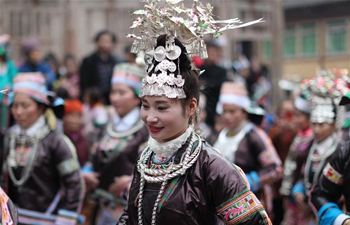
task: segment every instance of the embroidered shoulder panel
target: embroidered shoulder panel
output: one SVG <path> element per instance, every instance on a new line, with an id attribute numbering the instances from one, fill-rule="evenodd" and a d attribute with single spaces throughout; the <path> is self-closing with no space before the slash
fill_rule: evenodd
<path id="1" fill-rule="evenodd" d="M 259 211 L 264 209 L 261 203 L 260 202 L 252 192 L 247 190 L 247 191 L 241 193 L 230 199 L 216 208 L 217 213 L 222 217 L 226 224 L 230 225 L 237 224 L 246 220 L 252 216 Z"/>
<path id="2" fill-rule="evenodd" d="M 59 171 L 60 176 L 62 177 L 66 175 L 70 174 L 80 169 L 80 166 L 77 160 L 78 159 L 72 158 L 65 160 L 60 163 L 57 167 Z"/>
<path id="3" fill-rule="evenodd" d="M 328 163 L 324 169 L 323 170 L 323 175 L 329 180 L 334 183 L 339 185 L 342 184 L 343 180 L 343 175 L 338 172 Z"/>
<path id="4" fill-rule="evenodd" d="M 0 224 L 3 224 L 1 223 L 2 221 L 4 225 L 7 224 L 11 225 L 15 224 L 12 219 L 11 216 L 9 208 L 7 204 L 8 204 L 9 198 L 5 193 L 1 187 L 0 190 L 0 201 L 1 219 Z"/>
<path id="5" fill-rule="evenodd" d="M 279 162 L 280 161 L 278 157 L 278 156 L 274 150 L 266 150 L 262 152 L 261 152 L 258 157 L 259 160 L 262 165 L 266 165 L 275 164 Z"/>

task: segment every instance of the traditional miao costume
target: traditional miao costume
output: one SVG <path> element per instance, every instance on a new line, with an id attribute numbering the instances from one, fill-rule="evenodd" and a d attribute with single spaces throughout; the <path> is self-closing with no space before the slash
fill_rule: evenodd
<path id="1" fill-rule="evenodd" d="M 82 194 L 82 179 L 79 165 L 74 147 L 68 138 L 50 128 L 44 116 L 42 114 L 29 128 L 24 129 L 17 125 L 12 126 L 7 133 L 5 137 L 4 156 L 5 160 L 2 173 L 2 180 L 4 189 L 17 207 L 19 207 L 19 222 L 22 224 L 36 224 L 40 221 L 52 222 L 47 224 L 54 224 L 57 219 L 54 215 L 68 212 L 73 218 L 69 219 L 65 224 L 76 224 L 79 211 L 81 210 Z M 25 94 L 35 100 L 36 102 L 44 104 L 49 107 L 53 105 L 48 99 L 48 95 L 45 78 L 42 74 L 34 73 L 28 74 L 20 74 L 15 77 L 13 90 L 15 95 L 19 93 Z"/>
<path id="2" fill-rule="evenodd" d="M 1 187 L 0 188 L 0 213 L 1 211 L 0 218 L 0 225 L 14 225 L 18 224 L 18 216 L 17 209 Z"/>
<path id="3" fill-rule="evenodd" d="M 82 171 L 93 171 L 99 173 L 99 185 L 92 195 L 98 200 L 99 208 L 97 218 L 97 224 L 106 225 L 111 224 L 115 225 L 119 218 L 126 204 L 126 198 L 128 194 L 128 187 L 132 181 L 125 187 L 125 191 L 119 196 L 115 196 L 108 192 L 109 186 L 114 182 L 114 178 L 126 175 L 131 176 L 139 154 L 139 150 L 141 145 L 148 140 L 149 134 L 147 129 L 140 117 L 140 108 L 137 106 L 121 118 L 118 114 L 112 116 L 100 140 L 95 143 L 92 148 L 92 158 L 90 166 L 86 165 Z M 140 66 L 135 64 L 121 63 L 115 67 L 112 79 L 112 84 L 124 84 L 129 87 L 138 95 L 141 88 L 141 78 L 145 76 L 146 72 L 144 66 Z"/>
<path id="4" fill-rule="evenodd" d="M 350 186 L 349 178 L 350 174 L 350 168 L 349 163 L 350 155 L 349 140 L 339 145 L 331 158 L 322 171 L 320 171 L 320 176 L 316 185 L 311 193 L 311 202 L 317 212 L 318 222 L 321 225 L 334 225 L 343 224 L 345 220 L 350 219 L 349 213 L 350 205 L 350 198 L 349 194 Z M 337 73 L 341 74 L 348 83 L 346 84 L 340 80 L 338 81 L 339 97 L 343 96 L 339 104 L 342 105 L 349 104 L 350 95 L 349 84 L 347 74 L 347 70 L 336 70 Z M 341 198 L 342 194 L 344 198 Z"/>
<path id="5" fill-rule="evenodd" d="M 281 177 L 281 162 L 271 141 L 271 140 L 263 130 L 247 119 L 246 121 L 242 121 L 235 133 L 231 135 L 229 128 L 224 128 L 220 133 L 214 145 L 228 160 L 237 165 L 246 173 L 250 185 L 250 189 L 260 198 L 265 185 L 268 185 Z M 228 82 L 223 84 L 217 107 L 217 114 L 223 114 L 223 104 L 233 104 L 238 106 L 249 114 L 254 114 L 257 116 L 264 116 L 261 108 L 253 108 L 247 94 L 247 92 L 244 86 L 230 82 Z M 264 188 L 266 188 L 264 193 L 266 206 L 271 207 L 271 202 L 272 198 L 269 185 Z"/>
<path id="6" fill-rule="evenodd" d="M 302 170 L 304 165 L 314 138 L 312 129 L 309 127 L 305 130 L 299 130 L 291 145 L 290 149 L 284 164 L 284 167 L 282 183 L 279 191 L 282 196 L 285 196 L 284 202 L 285 212 L 282 224 L 290 225 L 295 224 L 301 225 L 305 224 L 309 224 L 311 215 L 307 215 L 299 209 L 293 200 L 291 194 L 293 186 L 297 183 L 302 174 Z M 311 102 L 309 102 L 303 94 L 300 94 L 295 97 L 294 105 L 295 109 L 300 111 L 306 114 L 310 114 L 312 109 Z"/>
<path id="7" fill-rule="evenodd" d="M 310 118 L 310 123 L 327 123 L 331 124 L 335 123 L 337 128 L 342 127 L 342 118 L 344 113 L 344 109 L 338 106 L 338 104 L 342 96 L 345 81 L 341 78 L 337 78 L 330 74 L 324 71 L 319 71 L 316 77 L 303 81 L 301 85 L 301 91 L 310 92 L 309 99 L 311 101 L 312 107 Z M 303 171 L 299 180 L 293 187 L 291 191 L 291 196 L 298 194 L 304 194 L 308 200 L 310 191 L 318 181 L 319 178 L 331 157 L 338 151 L 340 144 L 340 138 L 336 131 L 320 142 L 314 139 L 312 142 Z M 304 218 L 304 224 L 316 224 L 316 219 L 310 209 L 309 218 Z M 285 223 L 288 224 L 298 224 L 296 223 Z"/>
<path id="8" fill-rule="evenodd" d="M 139 225 L 143 224 L 152 225 L 159 224 L 176 225 L 189 224 L 193 225 L 236 224 L 271 224 L 263 207 L 254 194 L 249 190 L 246 178 L 242 170 L 224 158 L 194 132 L 193 125 L 189 125 L 185 133 L 170 141 L 161 143 L 150 137 L 147 146 L 141 155 L 134 172 L 134 178 L 131 185 L 127 209 L 118 224 Z M 199 37 L 191 39 L 191 33 L 184 33 L 189 28 L 199 27 L 199 17 L 208 20 L 206 24 L 212 24 L 211 15 L 208 10 L 197 0 L 192 9 L 187 9 L 173 1 L 168 1 L 165 8 L 159 8 L 155 1 L 145 6 L 147 10 L 139 10 L 134 13 L 141 17 L 134 22 L 134 27 L 141 29 L 140 37 L 134 34 L 129 36 L 137 37 L 133 46 L 133 50 L 150 46 L 145 49 L 149 60 L 148 76 L 144 78 L 140 97 L 151 96 L 164 96 L 171 99 L 182 99 L 187 98 L 184 89 L 185 79 L 180 75 L 182 70 L 191 71 L 191 61 L 187 56 L 190 52 L 195 54 L 201 52 L 201 56 L 205 56 L 206 50 L 203 40 Z M 156 37 L 165 34 L 162 38 L 167 43 L 160 44 L 153 50 L 152 42 L 153 34 L 148 34 L 147 27 L 152 27 Z M 175 16 L 180 9 L 184 12 L 182 19 Z M 187 50 L 177 38 L 185 38 Z M 192 73 L 188 73 L 188 76 L 196 76 L 198 73 Z M 184 21 L 193 21 L 193 23 L 188 24 Z M 173 23 L 176 19 L 180 23 Z"/>

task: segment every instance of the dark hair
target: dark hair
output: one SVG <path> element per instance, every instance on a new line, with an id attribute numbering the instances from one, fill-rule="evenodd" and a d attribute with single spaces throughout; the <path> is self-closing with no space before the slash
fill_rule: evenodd
<path id="1" fill-rule="evenodd" d="M 111 38 L 113 43 L 116 44 L 117 42 L 117 38 L 115 34 L 110 31 L 106 30 L 101 30 L 103 31 L 98 32 L 94 38 L 94 42 L 97 43 L 103 34 L 104 35 L 109 35 Z"/>
<path id="2" fill-rule="evenodd" d="M 45 55 L 44 60 L 44 61 L 49 63 L 50 61 L 54 64 L 55 64 L 58 69 L 59 65 L 59 62 L 57 58 L 54 53 L 50 52 L 49 53 Z"/>
<path id="3" fill-rule="evenodd" d="M 69 99 L 70 97 L 69 93 L 65 88 L 61 87 L 59 87 L 56 92 L 58 98 L 59 97 L 63 99 Z"/>
<path id="4" fill-rule="evenodd" d="M 66 64 L 67 62 L 67 61 L 71 60 L 76 61 L 76 57 L 74 55 L 70 54 L 66 54 L 64 58 L 63 63 Z"/>
<path id="5" fill-rule="evenodd" d="M 133 53 L 131 53 L 131 51 L 132 45 L 127 45 L 126 47 L 125 45 L 124 52 L 126 54 L 130 54 L 131 55 L 136 59 L 137 58 L 137 54 Z"/>
<path id="6" fill-rule="evenodd" d="M 180 73 L 181 75 L 185 80 L 184 86 L 183 87 L 186 97 L 185 99 L 181 99 L 181 103 L 183 108 L 185 108 L 186 104 L 188 104 L 191 99 L 193 98 L 197 99 L 197 100 L 199 104 L 200 89 L 200 82 L 198 76 L 199 76 L 198 72 L 192 69 L 192 60 L 188 57 L 186 48 L 184 46 L 178 39 L 175 39 L 175 45 L 179 46 L 181 49 L 181 54 L 178 59 L 173 60 L 174 63 L 180 67 L 175 71 L 175 75 L 176 73 Z M 157 40 L 157 47 L 161 46 L 165 47 L 167 36 L 165 35 L 161 35 Z M 152 63 L 153 63 L 155 67 L 158 63 L 154 58 Z M 154 69 L 152 69 L 152 71 L 148 74 L 150 75 L 154 73 Z M 177 70 L 179 69 L 180 71 Z"/>
<path id="7" fill-rule="evenodd" d="M 220 47 L 218 44 L 213 41 L 208 41 L 207 43 L 206 41 L 206 47 L 208 48 L 212 48 L 210 47 L 217 49 L 221 48 Z"/>
<path id="8" fill-rule="evenodd" d="M 103 96 L 99 88 L 95 87 L 91 87 L 86 90 L 87 95 L 88 93 L 89 99 L 91 104 L 94 104 L 102 100 L 103 98 Z"/>

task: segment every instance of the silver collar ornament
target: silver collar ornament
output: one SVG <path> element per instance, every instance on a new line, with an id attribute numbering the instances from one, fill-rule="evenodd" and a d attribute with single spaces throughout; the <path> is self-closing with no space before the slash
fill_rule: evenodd
<path id="1" fill-rule="evenodd" d="M 213 8 L 209 3 L 205 6 L 199 0 L 194 0 L 191 8 L 186 8 L 183 3 L 183 0 L 140 0 L 145 4 L 144 9 L 137 10 L 132 13 L 134 21 L 131 27 L 135 32 L 126 36 L 135 39 L 131 49 L 131 53 L 137 53 L 141 50 L 145 52 L 145 60 L 148 65 L 148 74 L 152 71 L 155 65 L 153 64 L 158 64 L 152 74 L 144 79 L 140 97 L 148 95 L 153 96 L 159 96 L 164 95 L 169 98 L 186 98 L 183 88 L 184 80 L 180 74 L 179 59 L 182 52 L 181 48 L 174 43 L 176 38 L 185 46 L 188 57 L 197 56 L 203 59 L 208 57 L 204 36 L 208 34 L 216 38 L 220 36 L 222 31 L 239 28 L 262 22 L 262 19 L 257 20 L 246 23 L 242 23 L 239 19 L 235 18 L 226 20 L 214 20 L 212 12 Z M 157 37 L 166 34 L 166 41 L 165 46 L 159 46 L 154 50 Z M 160 2 L 165 2 L 165 6 L 159 6 Z M 177 65 L 173 62 L 177 60 Z M 174 74 L 176 70 L 177 74 Z"/>

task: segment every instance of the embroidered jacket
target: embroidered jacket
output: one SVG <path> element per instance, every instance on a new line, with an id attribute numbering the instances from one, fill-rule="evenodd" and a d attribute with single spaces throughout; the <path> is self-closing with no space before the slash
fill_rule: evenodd
<path id="1" fill-rule="evenodd" d="M 222 130 L 217 141 L 214 145 L 221 152 L 230 160 L 242 169 L 247 175 L 251 190 L 259 195 L 260 190 L 265 184 L 269 184 L 281 178 L 282 174 L 282 170 L 281 161 L 270 139 L 264 131 L 251 123 L 249 123 L 235 136 L 239 136 L 242 131 L 242 137 L 239 141 L 235 150 L 234 143 L 230 141 L 223 132 Z M 220 144 L 220 137 L 224 136 L 224 140 L 221 142 L 227 142 L 223 145 Z M 222 148 L 221 146 L 227 146 Z"/>
<path id="2" fill-rule="evenodd" d="M 140 145 L 147 141 L 149 136 L 148 130 L 140 118 L 132 127 L 125 132 L 126 135 L 122 135 L 123 132 L 118 132 L 114 130 L 112 123 L 108 123 L 105 133 L 99 142 L 95 143 L 95 146 L 92 151 L 92 163 L 94 171 L 100 174 L 99 178 L 100 182 L 99 187 L 108 191 L 109 186 L 114 182 L 114 178 L 123 175 L 132 175 L 133 169 L 136 163 L 139 153 Z"/>
<path id="3" fill-rule="evenodd" d="M 248 225 L 271 224 L 270 220 L 267 215 L 262 205 L 257 198 L 254 193 L 249 190 L 246 178 L 242 170 L 228 161 L 206 143 L 203 143 L 201 151 L 196 162 L 188 169 L 184 175 L 176 177 L 169 181 L 159 204 L 157 214 L 157 224 L 176 225 L 188 224 L 195 225 L 236 224 Z M 138 225 L 138 196 L 140 181 L 140 174 L 135 167 L 134 174 L 134 178 L 131 186 L 128 204 L 126 211 L 119 221 L 119 225 Z M 146 182 L 143 195 L 143 220 L 145 225 L 151 225 L 152 210 L 161 185 L 160 183 L 150 183 Z M 174 163 L 179 163 L 184 152 L 190 141 L 188 140 L 177 152 L 174 159 Z"/>
<path id="4" fill-rule="evenodd" d="M 345 197 L 345 205 L 348 212 L 350 208 L 350 165 L 349 161 L 350 157 L 350 141 L 340 144 L 328 163 L 326 165 L 321 174 L 316 186 L 311 193 L 311 202 L 318 212 L 319 224 L 323 225 L 328 224 L 342 224 L 345 219 L 349 219 L 350 217 L 346 215 L 340 210 L 338 205 L 336 204 L 342 195 Z"/>
<path id="5" fill-rule="evenodd" d="M 293 196 L 298 193 L 304 194 L 305 196 L 309 197 L 310 192 L 317 183 L 320 176 L 323 170 L 331 158 L 339 148 L 340 142 L 339 144 L 339 139 L 336 133 L 334 133 L 328 137 L 323 141 L 319 143 L 314 139 L 310 148 L 306 162 L 304 165 L 303 173 L 301 175 L 297 183 L 293 187 L 291 191 L 291 195 Z"/>
<path id="6" fill-rule="evenodd" d="M 292 143 L 287 157 L 284 164 L 283 178 L 280 190 L 280 194 L 284 196 L 289 196 L 293 187 L 296 183 L 302 174 L 302 167 L 305 163 L 307 158 L 308 153 L 312 143 L 314 137 L 311 128 L 310 128 L 305 131 L 299 131 L 297 135 L 294 139 Z"/>
<path id="7" fill-rule="evenodd" d="M 36 156 L 32 170 L 28 179 L 24 184 L 18 187 L 10 179 L 8 167 L 4 166 L 5 170 L 2 173 L 2 178 L 3 186 L 14 203 L 20 208 L 40 212 L 46 212 L 60 190 L 62 197 L 57 206 L 49 210 L 56 214 L 58 209 L 64 209 L 79 212 L 81 208 L 82 198 L 82 179 L 80 169 L 75 150 L 69 146 L 73 144 L 68 141 L 68 138 L 54 131 L 49 131 L 49 133 L 39 141 Z M 23 176 L 25 167 L 20 165 L 13 168 L 14 175 L 18 180 Z M 5 136 L 4 160 L 9 156 L 9 150 L 10 132 Z M 26 154 L 22 147 L 15 149 L 16 154 L 19 159 Z M 29 154 L 34 152 L 32 147 Z"/>
<path id="8" fill-rule="evenodd" d="M 0 219 L 0 224 L 4 224 L 2 225 L 8 224 L 12 224 L 17 225 L 18 221 L 18 215 L 17 210 L 12 202 L 1 187 L 0 188 L 0 212 L 1 210 Z"/>

